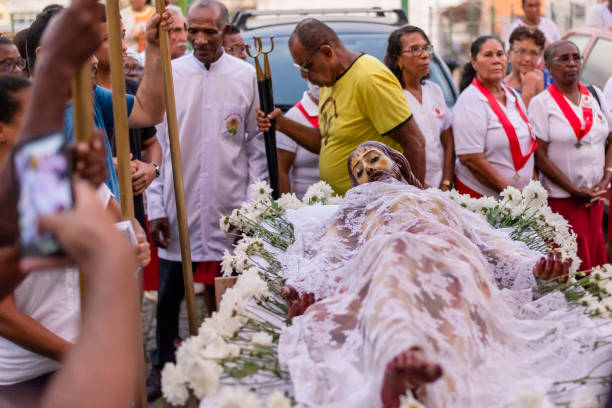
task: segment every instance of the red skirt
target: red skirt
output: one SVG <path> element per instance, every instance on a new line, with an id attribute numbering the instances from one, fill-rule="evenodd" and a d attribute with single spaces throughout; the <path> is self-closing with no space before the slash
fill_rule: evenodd
<path id="1" fill-rule="evenodd" d="M 573 231 L 577 236 L 578 252 L 578 256 L 582 261 L 579 268 L 581 270 L 586 270 L 607 263 L 607 259 L 605 242 L 602 225 L 603 219 L 604 204 L 600 203 L 586 207 L 583 201 L 573 198 L 549 198 L 548 202 L 551 209 L 564 217 L 569 223 Z"/>
<path id="2" fill-rule="evenodd" d="M 467 194 L 473 198 L 477 199 L 483 197 L 483 195 L 475 191 L 461 182 L 456 176 L 454 179 L 454 186 L 457 191 L 461 194 Z"/>

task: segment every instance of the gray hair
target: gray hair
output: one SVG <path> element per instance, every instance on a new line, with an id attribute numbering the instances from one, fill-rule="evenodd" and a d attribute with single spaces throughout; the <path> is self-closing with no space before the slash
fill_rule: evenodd
<path id="1" fill-rule="evenodd" d="M 575 47 L 580 54 L 580 50 L 576 44 L 571 41 L 567 40 L 560 40 L 554 42 L 548 47 L 545 49 L 543 57 L 546 65 L 548 68 L 552 64 L 552 60 L 554 56 L 556 49 L 564 45 L 571 45 Z"/>
<path id="2" fill-rule="evenodd" d="M 168 5 L 167 7 L 167 11 L 168 11 L 173 15 L 178 15 L 182 17 L 184 20 L 184 16 L 181 8 L 175 5 Z"/>
<path id="3" fill-rule="evenodd" d="M 217 24 L 220 29 L 222 29 L 229 24 L 229 13 L 227 8 L 224 4 L 217 0 L 195 0 L 189 7 L 187 10 L 187 15 L 192 8 L 209 8 L 216 7 L 219 13 L 218 20 Z"/>

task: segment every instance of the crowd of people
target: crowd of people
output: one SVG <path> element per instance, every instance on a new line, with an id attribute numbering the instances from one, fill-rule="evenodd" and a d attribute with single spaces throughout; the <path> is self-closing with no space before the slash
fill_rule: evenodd
<path id="1" fill-rule="evenodd" d="M 305 83 L 303 98 L 285 114 L 278 108 L 266 116 L 259 108 L 256 72 L 246 61 L 245 45 L 238 28 L 230 24 L 228 9 L 217 0 L 195 0 L 185 15 L 173 5 L 160 15 L 143 0 L 133 0 L 122 14 L 123 62 L 130 136 L 131 172 L 138 244 L 131 249 L 111 226 L 120 216 L 110 70 L 109 30 L 104 7 L 93 0 L 77 0 L 68 8 L 52 5 L 41 12 L 31 26 L 10 39 L 0 36 L 0 160 L 2 167 L 1 263 L 9 266 L 0 275 L 3 299 L 0 304 L 0 405 L 23 406 L 44 402 L 57 407 L 58 387 L 74 380 L 76 360 L 103 343 L 114 350 L 113 360 L 126 355 L 107 332 L 101 322 L 120 321 L 118 337 L 127 336 L 134 316 L 124 311 L 138 306 L 129 300 L 135 281 L 127 271 L 145 266 L 159 278 L 155 343 L 147 391 L 150 401 L 161 396 L 161 368 L 173 359 L 178 339 L 178 315 L 184 291 L 177 213 L 163 92 L 159 29 L 169 33 L 193 269 L 201 273 L 207 312 L 215 311 L 214 278 L 220 275 L 222 255 L 235 241 L 219 228 L 219 217 L 238 207 L 249 197 L 248 185 L 268 175 L 262 132 L 276 124 L 280 191 L 303 196 L 308 186 L 323 179 L 341 196 L 352 187 L 351 176 L 361 183 L 373 176 L 365 169 L 347 169 L 347 157 L 358 146 L 367 141 L 381 142 L 405 155 L 414 183 L 425 188 L 453 189 L 473 197 L 497 196 L 509 186 L 520 189 L 538 178 L 549 193 L 549 206 L 568 220 L 577 236 L 581 270 L 607 263 L 603 224 L 604 203 L 612 173 L 612 153 L 607 148 L 612 132 L 612 79 L 604 91 L 578 80 L 583 59 L 578 46 L 562 40 L 553 21 L 540 16 L 540 0 L 523 0 L 524 17 L 515 21 L 505 42 L 494 36 L 482 36 L 473 41 L 460 84 L 461 93 L 454 107 L 447 106 L 442 89 L 429 79 L 433 47 L 426 32 L 414 25 L 401 26 L 390 35 L 384 61 L 348 48 L 328 25 L 311 17 L 298 23 L 288 42 L 291 56 Z M 19 262 L 11 157 L 15 143 L 61 130 L 68 142 L 74 139 L 73 103 L 69 89 L 73 73 L 86 61 L 92 66 L 94 124 L 98 130 L 90 144 L 74 145 L 76 206 L 74 211 L 42 218 L 40 225 L 55 234 L 65 249 L 92 281 L 82 325 L 77 269 L 55 265 L 44 272 L 26 274 Z M 118 364 L 122 375 L 78 378 L 83 384 L 97 379 L 121 388 L 134 383 L 134 355 Z M 592 21 L 602 26 L 612 26 L 611 1 L 594 9 Z M 101 396 L 101 401 L 130 397 L 125 393 Z M 369 152 L 364 157 L 372 162 L 381 158 Z M 108 301 L 123 296 L 121 304 Z"/>

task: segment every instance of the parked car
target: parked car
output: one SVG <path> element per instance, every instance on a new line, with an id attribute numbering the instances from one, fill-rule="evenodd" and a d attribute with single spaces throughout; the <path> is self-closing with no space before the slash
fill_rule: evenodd
<path id="1" fill-rule="evenodd" d="M 306 86 L 293 62 L 288 46 L 288 40 L 298 22 L 308 17 L 316 18 L 332 27 L 349 50 L 364 52 L 382 61 L 386 52 L 388 38 L 390 33 L 408 22 L 405 14 L 401 9 L 385 10 L 378 8 L 367 8 L 357 9 L 277 10 L 254 10 L 238 11 L 234 16 L 232 23 L 239 27 L 246 44 L 253 45 L 253 37 L 262 37 L 265 51 L 270 48 L 269 38 L 274 35 L 274 50 L 269 56 L 272 75 L 275 105 L 285 111 L 299 101 Z M 449 106 L 453 106 L 458 96 L 458 92 L 445 63 L 435 52 L 431 60 L 431 80 L 437 83 L 443 90 L 446 102 Z"/>
<path id="2" fill-rule="evenodd" d="M 582 83 L 592 84 L 602 89 L 610 76 L 612 76 L 612 31 L 604 29 L 592 28 L 579 28 L 568 31 L 562 38 L 572 41 L 577 45 L 585 59 L 579 79 Z"/>

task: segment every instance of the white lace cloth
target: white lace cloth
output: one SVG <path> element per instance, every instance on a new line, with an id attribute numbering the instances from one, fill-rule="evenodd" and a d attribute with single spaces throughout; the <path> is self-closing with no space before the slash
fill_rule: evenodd
<path id="1" fill-rule="evenodd" d="M 295 226 L 296 241 L 286 252 L 279 255 L 287 282 L 302 292 L 313 292 L 319 300 L 282 332 L 279 348 L 280 361 L 288 366 L 294 386 L 296 400 L 304 406 L 332 408 L 359 407 L 380 408 L 380 390 L 386 365 L 395 356 L 413 346 L 421 346 L 429 357 L 443 365 L 444 376 L 428 387 L 426 407 L 522 407 L 520 401 L 525 393 L 548 393 L 552 401 L 570 401 L 577 387 L 554 387 L 553 382 L 580 378 L 607 357 L 607 347 L 592 351 L 596 339 L 611 333 L 611 326 L 585 316 L 579 308 L 569 308 L 561 294 L 556 293 L 533 300 L 533 267 L 542 255 L 527 248 L 524 244 L 511 241 L 503 231 L 493 229 L 484 218 L 461 207 L 438 191 L 423 191 L 401 183 L 370 183 L 350 190 L 341 206 L 307 207 L 287 214 Z M 611 366 L 606 364 L 593 374 L 609 374 Z"/>

